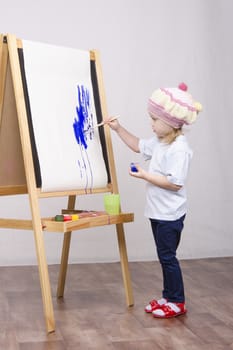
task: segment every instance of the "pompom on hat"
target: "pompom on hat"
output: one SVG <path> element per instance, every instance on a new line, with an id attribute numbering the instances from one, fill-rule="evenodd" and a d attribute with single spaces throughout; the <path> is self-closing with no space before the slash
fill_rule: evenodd
<path id="1" fill-rule="evenodd" d="M 164 122 L 177 129 L 182 127 L 184 124 L 188 125 L 192 124 L 196 120 L 198 113 L 202 110 L 202 106 L 199 102 L 195 102 L 190 94 L 187 92 L 188 88 L 185 83 L 180 83 L 177 88 L 160 88 L 154 91 L 148 102 L 148 110 L 149 114 L 164 121 Z"/>

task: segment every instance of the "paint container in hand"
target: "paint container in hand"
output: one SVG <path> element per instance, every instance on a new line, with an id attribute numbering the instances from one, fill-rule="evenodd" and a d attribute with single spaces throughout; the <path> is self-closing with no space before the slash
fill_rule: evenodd
<path id="1" fill-rule="evenodd" d="M 138 170 L 133 162 L 130 164 L 131 172 L 138 172 Z"/>
<path id="2" fill-rule="evenodd" d="M 120 210 L 120 198 L 119 194 L 108 194 L 104 195 L 104 207 L 106 212 L 111 215 L 115 215 L 119 214 Z"/>

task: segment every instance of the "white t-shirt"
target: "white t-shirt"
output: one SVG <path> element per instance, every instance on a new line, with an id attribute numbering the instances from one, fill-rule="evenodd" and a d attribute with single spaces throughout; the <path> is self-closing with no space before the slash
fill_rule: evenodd
<path id="1" fill-rule="evenodd" d="M 186 137 L 183 135 L 179 135 L 173 143 L 167 144 L 160 142 L 156 135 L 155 136 L 147 140 L 140 139 L 139 144 L 139 149 L 145 160 L 150 160 L 149 171 L 152 174 L 164 175 L 171 183 L 182 186 L 179 191 L 173 191 L 161 188 L 147 182 L 146 186 L 147 188 L 146 199 L 145 216 L 149 218 L 161 220 L 176 220 L 186 214 L 186 202 L 187 202 L 185 186 L 185 182 L 193 152 L 189 147 Z"/>

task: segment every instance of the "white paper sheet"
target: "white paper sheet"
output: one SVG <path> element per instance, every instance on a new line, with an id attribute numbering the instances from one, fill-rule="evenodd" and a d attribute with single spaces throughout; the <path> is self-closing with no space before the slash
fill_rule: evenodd
<path id="1" fill-rule="evenodd" d="M 94 104 L 93 91 L 91 80 L 89 51 L 85 51 L 55 46 L 23 40 L 23 48 L 26 78 L 30 103 L 35 140 L 38 154 L 42 180 L 42 191 L 57 191 L 81 189 L 91 190 L 95 188 L 104 187 L 107 183 L 107 174 L 98 132 L 93 126 L 97 124 L 96 113 Z"/>

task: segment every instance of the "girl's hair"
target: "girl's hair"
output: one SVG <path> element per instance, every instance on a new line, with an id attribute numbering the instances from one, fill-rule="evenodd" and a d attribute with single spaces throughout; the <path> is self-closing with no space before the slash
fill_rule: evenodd
<path id="1" fill-rule="evenodd" d="M 175 141 L 175 140 L 178 136 L 182 134 L 182 128 L 178 128 L 178 129 L 173 128 L 171 132 L 171 133 L 168 134 L 164 140 L 164 141 L 166 144 L 170 144 Z"/>

